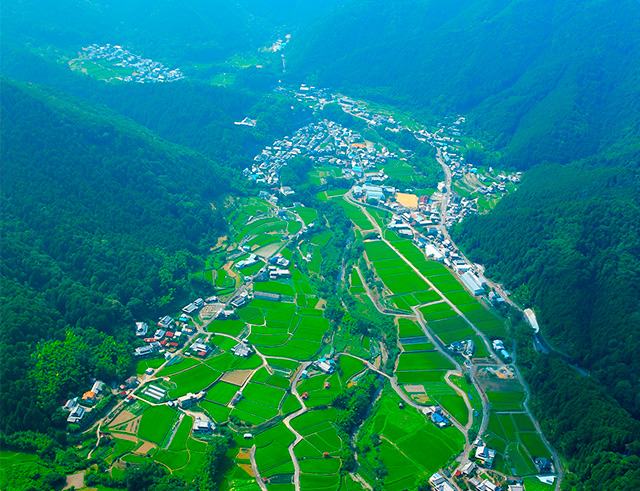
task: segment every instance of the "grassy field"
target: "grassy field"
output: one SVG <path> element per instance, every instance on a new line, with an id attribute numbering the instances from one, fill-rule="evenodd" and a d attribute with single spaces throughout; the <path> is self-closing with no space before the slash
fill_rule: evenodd
<path id="1" fill-rule="evenodd" d="M 373 263 L 376 273 L 385 285 L 392 293 L 397 295 L 408 294 L 414 295 L 418 292 L 428 291 L 429 288 L 425 281 L 421 279 L 411 267 L 402 259 L 385 243 L 381 241 L 367 241 L 365 244 L 365 251 L 369 260 Z M 419 301 L 414 305 L 419 305 Z"/>
<path id="2" fill-rule="evenodd" d="M 178 414 L 175 410 L 165 405 L 159 406 L 148 406 L 144 411 L 140 424 L 137 435 L 140 439 L 152 442 L 161 445 L 167 436 L 177 418 Z"/>
<path id="3" fill-rule="evenodd" d="M 345 200 L 337 200 L 336 203 L 344 210 L 347 217 L 359 228 L 364 231 L 373 230 L 375 227 L 361 209 L 357 206 L 350 203 Z"/>
<path id="4" fill-rule="evenodd" d="M 439 429 L 426 421 L 425 417 L 412 408 L 399 409 L 400 398 L 387 387 L 372 414 L 359 433 L 357 445 L 363 462 L 361 474 L 371 481 L 375 480 L 372 469 L 376 458 L 380 460 L 389 472 L 384 479 L 384 489 L 398 490 L 415 488 L 416 481 L 427 477 L 440 468 L 454 455 L 458 452 L 464 440 L 461 433 L 453 427 Z M 371 437 L 372 433 L 380 436 L 380 444 L 371 446 L 372 442 Z M 428 452 L 423 450 L 429 448 Z"/>
<path id="5" fill-rule="evenodd" d="M 279 474 L 293 474 L 293 463 L 288 452 L 288 445 L 294 441 L 294 435 L 283 425 L 277 425 L 255 436 L 254 441 L 256 448 L 256 460 L 260 474 L 264 477 L 268 477 Z"/>
<path id="6" fill-rule="evenodd" d="M 408 353 L 401 354 L 397 370 L 398 372 L 407 371 L 425 370 L 446 369 L 453 369 L 454 365 L 443 355 L 437 351 L 426 351 L 428 352 Z"/>
<path id="7" fill-rule="evenodd" d="M 207 363 L 201 363 L 189 369 L 171 376 L 170 380 L 176 387 L 170 390 L 170 396 L 174 398 L 180 397 L 191 392 L 195 393 L 205 389 L 214 382 L 221 376 L 221 371 L 213 369 Z"/>

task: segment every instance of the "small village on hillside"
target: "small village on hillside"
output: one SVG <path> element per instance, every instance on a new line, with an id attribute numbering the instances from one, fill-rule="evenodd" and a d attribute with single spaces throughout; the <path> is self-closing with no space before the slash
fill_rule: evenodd
<path id="1" fill-rule="evenodd" d="M 168 83 L 177 81 L 185 78 L 180 68 L 169 68 L 160 62 L 140 56 L 117 44 L 92 44 L 82 48 L 78 56 L 69 62 L 70 68 L 102 80 L 108 82 L 141 83 Z"/>

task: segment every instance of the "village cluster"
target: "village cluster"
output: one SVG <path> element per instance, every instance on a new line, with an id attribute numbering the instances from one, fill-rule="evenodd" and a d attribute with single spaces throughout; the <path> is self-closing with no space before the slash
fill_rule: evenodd
<path id="1" fill-rule="evenodd" d="M 73 62 L 91 61 L 101 63 L 107 63 L 109 67 L 115 67 L 115 73 L 120 73 L 106 80 L 115 80 L 123 82 L 152 83 L 161 83 L 174 82 L 184 78 L 182 71 L 176 67 L 172 69 L 157 61 L 142 57 L 129 51 L 120 45 L 105 44 L 105 45 L 92 44 L 82 48 L 78 58 Z"/>
<path id="2" fill-rule="evenodd" d="M 507 183 L 519 183 L 522 173 L 510 173 L 501 172 L 494 178 L 488 176 L 494 173 L 494 168 L 488 167 L 488 175 L 483 174 L 473 163 L 466 161 L 459 148 L 460 144 L 461 128 L 466 120 L 462 115 L 450 124 L 441 124 L 436 132 L 431 133 L 422 127 L 409 126 L 398 121 L 391 115 L 370 110 L 365 103 L 340 94 L 334 94 L 324 89 L 302 84 L 299 88 L 289 91 L 296 100 L 314 110 L 322 110 L 327 104 L 337 104 L 345 113 L 362 120 L 369 126 L 381 128 L 392 133 L 409 132 L 419 141 L 427 143 L 436 149 L 440 158 L 451 174 L 452 186 L 455 181 L 462 182 L 467 175 L 473 175 L 479 184 L 474 191 L 475 197 L 463 196 L 453 193 L 449 201 L 445 222 L 448 227 L 470 215 L 478 213 L 478 200 L 480 196 L 488 198 L 498 198 L 507 194 Z M 446 184 L 443 182 L 438 185 L 438 191 L 442 193 L 446 190 Z M 379 183 L 383 181 L 377 178 L 366 182 Z"/>
<path id="3" fill-rule="evenodd" d="M 279 174 L 282 167 L 295 157 L 304 156 L 321 165 L 334 165 L 342 168 L 342 178 L 362 178 L 367 170 L 383 163 L 396 156 L 384 147 L 378 148 L 373 144 L 365 141 L 358 133 L 337 123 L 325 120 L 302 127 L 291 136 L 285 137 L 264 148 L 261 153 L 255 156 L 253 164 L 244 170 L 244 175 L 258 184 L 264 184 L 268 186 L 279 186 L 280 182 Z M 280 186 L 280 193 L 286 196 L 294 192 L 289 186 Z"/>

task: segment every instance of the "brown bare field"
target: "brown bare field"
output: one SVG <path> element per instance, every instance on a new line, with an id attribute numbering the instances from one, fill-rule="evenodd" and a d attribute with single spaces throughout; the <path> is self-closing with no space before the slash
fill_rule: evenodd
<path id="1" fill-rule="evenodd" d="M 421 393 L 423 394 L 412 394 L 411 397 L 413 400 L 420 404 L 425 404 L 429 402 L 431 398 L 425 393 Z"/>
<path id="2" fill-rule="evenodd" d="M 247 472 L 248 475 L 252 477 L 255 477 L 251 464 L 243 463 L 238 464 L 238 466 L 246 472 Z"/>
<path id="3" fill-rule="evenodd" d="M 426 393 L 426 391 L 423 385 L 412 385 L 406 384 L 408 385 L 403 385 L 404 390 L 409 393 Z"/>
<path id="4" fill-rule="evenodd" d="M 114 427 L 131 420 L 135 418 L 136 417 L 134 414 L 127 410 L 123 410 L 115 417 L 109 426 Z"/>
<path id="5" fill-rule="evenodd" d="M 113 432 L 112 434 L 114 438 L 116 438 L 129 441 L 135 442 L 139 441 L 135 435 L 125 433 L 121 433 Z"/>
<path id="6" fill-rule="evenodd" d="M 241 460 L 250 460 L 250 450 L 247 448 L 240 448 L 236 457 L 236 459 Z"/>
<path id="7" fill-rule="evenodd" d="M 134 450 L 134 453 L 140 455 L 145 455 L 150 451 L 155 448 L 156 448 L 156 445 L 150 442 L 148 442 L 144 441 L 141 446 Z"/>
<path id="8" fill-rule="evenodd" d="M 245 370 L 236 370 L 226 373 L 222 376 L 220 380 L 224 381 L 237 386 L 242 386 L 251 375 L 255 371 L 251 369 Z"/>

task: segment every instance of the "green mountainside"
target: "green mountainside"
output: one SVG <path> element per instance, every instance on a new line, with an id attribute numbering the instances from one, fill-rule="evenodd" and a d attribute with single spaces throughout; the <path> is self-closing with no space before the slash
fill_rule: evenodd
<path id="1" fill-rule="evenodd" d="M 640 79 L 640 32 L 637 28 L 640 6 L 632 0 L 617 1 L 615 8 L 599 0 L 578 3 L 565 0 L 466 0 L 458 2 L 369 0 L 350 2 L 303 33 L 292 45 L 288 59 L 291 70 L 319 83 L 405 106 L 415 111 L 440 114 L 462 113 L 470 118 L 470 123 L 503 151 L 506 164 L 524 168 L 543 162 L 567 162 L 593 154 L 620 140 L 629 139 L 640 131 L 635 115 L 640 107 L 640 96 L 637 89 Z"/>
<path id="2" fill-rule="evenodd" d="M 185 276 L 198 262 L 204 248 L 222 226 L 208 205 L 229 188 L 233 174 L 196 153 L 165 142 L 140 127 L 117 116 L 75 104 L 37 88 L 3 81 L 1 94 L 3 183 L 2 188 L 2 337 L 3 351 L 12 346 L 22 346 L 3 359 L 3 431 L 46 427 L 47 421 L 33 416 L 33 411 L 55 407 L 57 400 L 51 399 L 34 408 L 39 387 L 25 383 L 33 363 L 30 352 L 39 340 L 64 338 L 65 326 L 80 329 L 94 328 L 121 338 L 135 315 L 143 315 L 173 300 L 182 301 L 192 289 Z M 87 378 L 70 379 L 68 389 L 79 387 Z M 58 398 L 64 391 L 48 390 Z M 127 373 L 125 363 L 118 373 Z"/>

